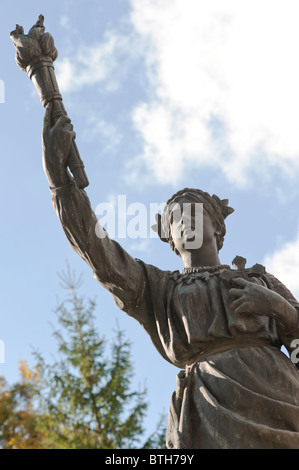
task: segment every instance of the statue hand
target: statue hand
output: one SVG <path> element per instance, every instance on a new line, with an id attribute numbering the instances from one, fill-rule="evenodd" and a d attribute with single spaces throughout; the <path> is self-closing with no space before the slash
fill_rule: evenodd
<path id="1" fill-rule="evenodd" d="M 72 141 L 75 137 L 75 132 L 73 131 L 73 127 L 69 118 L 65 115 L 60 116 L 53 126 L 52 123 L 52 109 L 53 105 L 51 101 L 46 108 L 43 124 L 42 144 L 43 150 L 43 167 L 51 187 L 52 186 L 61 186 L 69 182 L 69 178 L 67 172 L 67 161 L 69 154 Z"/>
<path id="2" fill-rule="evenodd" d="M 283 312 L 285 307 L 285 303 L 289 304 L 285 299 L 275 292 L 260 285 L 254 284 L 242 278 L 236 278 L 233 283 L 238 287 L 229 290 L 229 293 L 234 300 L 231 304 L 232 310 L 237 314 L 248 313 L 260 315 L 273 316 L 273 317 Z"/>

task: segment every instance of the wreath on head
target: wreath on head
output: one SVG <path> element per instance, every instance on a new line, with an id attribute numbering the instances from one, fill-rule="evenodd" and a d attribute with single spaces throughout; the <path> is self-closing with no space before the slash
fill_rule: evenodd
<path id="1" fill-rule="evenodd" d="M 167 202 L 162 214 L 156 214 L 155 218 L 157 223 L 151 227 L 159 236 L 162 241 L 169 243 L 173 251 L 180 256 L 180 254 L 176 248 L 171 234 L 170 225 L 170 220 L 173 206 L 183 197 L 188 199 L 192 202 L 203 203 L 204 208 L 208 213 L 212 220 L 215 231 L 217 242 L 218 251 L 222 248 L 224 239 L 226 232 L 225 220 L 227 216 L 234 212 L 233 208 L 228 206 L 228 199 L 221 200 L 218 196 L 214 194 L 211 197 L 210 194 L 199 189 L 189 188 L 184 188 L 173 195 Z"/>

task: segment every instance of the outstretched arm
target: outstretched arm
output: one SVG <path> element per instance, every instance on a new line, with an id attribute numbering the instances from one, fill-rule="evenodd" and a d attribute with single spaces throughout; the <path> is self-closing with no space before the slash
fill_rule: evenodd
<path id="1" fill-rule="evenodd" d="M 126 311 L 134 309 L 138 302 L 145 283 L 144 276 L 144 271 L 141 265 L 126 252 L 117 242 L 110 240 L 103 229 L 103 236 L 99 238 L 96 233 L 96 224 L 98 230 L 98 220 L 91 207 L 90 202 L 84 190 L 80 190 L 68 172 L 66 164 L 70 146 L 74 135 L 73 129 L 69 119 L 62 115 L 53 126 L 52 115 L 52 105 L 48 104 L 45 115 L 43 133 L 43 164 L 45 173 L 51 189 L 53 206 L 57 214 L 68 240 L 73 248 L 87 263 L 92 269 L 97 280 L 117 298 L 118 305 Z"/>

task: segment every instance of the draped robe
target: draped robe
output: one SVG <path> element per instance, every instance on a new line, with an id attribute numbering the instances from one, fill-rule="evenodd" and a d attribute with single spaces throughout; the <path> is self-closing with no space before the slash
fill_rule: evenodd
<path id="1" fill-rule="evenodd" d="M 297 324 L 281 329 L 270 315 L 244 314 L 236 315 L 230 307 L 229 285 L 220 278 L 224 268 L 220 266 L 214 269 L 204 268 L 199 272 L 186 274 L 161 270 L 132 257 L 116 242 L 107 237 L 100 238 L 98 222 L 85 192 L 78 189 L 74 182 L 63 187 L 52 189 L 52 202 L 70 244 L 92 269 L 96 280 L 112 294 L 118 307 L 137 320 L 148 333 L 154 345 L 163 358 L 181 369 L 177 376 L 177 387 L 171 398 L 166 441 L 168 448 L 191 449 L 299 448 L 299 374 L 294 364 L 281 350 L 282 344 L 289 350 L 293 339 L 299 338 L 299 314 Z M 268 272 L 258 277 L 253 277 L 250 281 L 278 292 L 299 312 L 299 304 L 287 288 Z"/>

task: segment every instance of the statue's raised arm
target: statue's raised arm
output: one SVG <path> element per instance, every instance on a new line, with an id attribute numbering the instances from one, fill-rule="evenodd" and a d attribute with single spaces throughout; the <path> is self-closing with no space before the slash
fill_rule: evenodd
<path id="1" fill-rule="evenodd" d="M 16 29 L 9 34 L 16 48 L 16 61 L 21 70 L 26 71 L 37 89 L 42 105 L 46 108 L 43 125 L 42 141 L 43 153 L 43 166 L 52 194 L 53 205 L 67 237 L 71 245 L 80 256 L 86 261 L 93 270 L 95 277 L 118 299 L 118 303 L 129 310 L 129 306 L 133 305 L 139 294 L 138 288 L 143 277 L 143 268 L 139 263 L 123 250 L 121 246 L 107 237 L 103 228 L 103 237 L 99 237 L 99 225 L 84 189 L 89 184 L 81 158 L 75 142 L 75 134 L 73 127 L 64 107 L 55 74 L 53 63 L 58 55 L 53 38 L 49 32 L 45 33 L 44 18 L 41 14 L 35 25 L 25 34 L 22 26 L 16 25 Z"/>
<path id="2" fill-rule="evenodd" d="M 61 116 L 67 116 L 62 100 L 55 74 L 53 62 L 56 60 L 58 53 L 52 36 L 49 32 L 45 33 L 44 20 L 43 15 L 40 15 L 35 25 L 29 31 L 27 35 L 24 34 L 24 30 L 22 26 L 16 25 L 16 29 L 10 33 L 11 38 L 16 48 L 16 61 L 22 71 L 26 71 L 33 82 L 38 92 L 42 104 L 45 108 L 51 101 L 52 105 L 52 116 L 53 122 L 57 121 Z M 83 189 L 88 186 L 88 180 L 84 169 L 84 165 L 80 157 L 73 135 L 68 151 L 67 158 L 67 165 L 70 169 L 77 183 L 78 187 Z"/>

